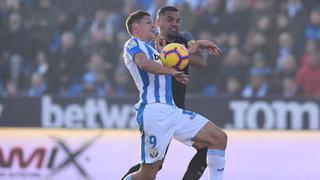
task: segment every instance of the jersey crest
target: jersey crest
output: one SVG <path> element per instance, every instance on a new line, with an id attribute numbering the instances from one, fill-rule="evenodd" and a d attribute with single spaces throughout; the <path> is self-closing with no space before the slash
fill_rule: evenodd
<path id="1" fill-rule="evenodd" d="M 137 43 L 136 42 L 132 40 L 133 41 L 129 41 L 127 45 L 127 48 L 130 49 L 131 49 L 137 46 Z"/>

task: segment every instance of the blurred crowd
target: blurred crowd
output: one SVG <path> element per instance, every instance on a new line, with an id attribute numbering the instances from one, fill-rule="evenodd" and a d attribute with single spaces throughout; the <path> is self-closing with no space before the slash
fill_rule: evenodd
<path id="1" fill-rule="evenodd" d="M 278 96 L 282 97 L 305 96 L 320 97 L 320 2 L 315 0 L 171 0 L 0 0 L 0 96 L 9 97 L 22 95 L 34 97 L 49 94 L 68 96 L 96 95 L 101 96 L 122 96 L 138 92 L 124 64 L 122 54 L 123 45 L 129 37 L 125 29 L 125 20 L 129 13 L 138 9 L 146 10 L 155 17 L 157 9 L 166 5 L 173 5 L 179 8 L 182 17 L 181 30 L 187 31 L 193 34 L 196 39 L 205 39 L 213 41 L 221 47 L 222 51 L 221 55 L 217 57 L 209 57 L 207 69 L 191 68 L 191 79 L 188 91 L 210 96 L 247 97 L 257 97 Z"/>

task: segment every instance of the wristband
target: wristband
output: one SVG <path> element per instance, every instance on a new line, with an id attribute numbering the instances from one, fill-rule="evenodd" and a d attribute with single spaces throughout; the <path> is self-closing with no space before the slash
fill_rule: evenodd
<path id="1" fill-rule="evenodd" d="M 188 41 L 188 46 L 190 47 L 194 42 L 195 44 L 195 40 L 190 40 L 192 41 Z"/>

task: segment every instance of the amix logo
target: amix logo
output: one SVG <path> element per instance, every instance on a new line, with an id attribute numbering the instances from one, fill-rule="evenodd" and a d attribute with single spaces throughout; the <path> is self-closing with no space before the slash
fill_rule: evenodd
<path id="1" fill-rule="evenodd" d="M 0 144 L 0 177 L 36 177 L 40 178 L 49 179 L 61 172 L 67 167 L 74 166 L 77 171 L 82 178 L 87 179 L 91 179 L 90 175 L 84 167 L 78 160 L 78 159 L 85 151 L 89 149 L 100 136 L 100 135 L 85 142 L 81 145 L 77 149 L 72 151 L 65 141 L 61 139 L 57 138 L 52 138 L 56 145 L 51 148 L 37 147 L 33 148 L 33 150 L 27 152 L 26 148 L 21 147 L 17 146 L 10 148 L 8 152 L 6 148 L 6 151 Z M 63 153 L 65 158 L 61 160 L 57 158 L 59 153 Z M 45 171 L 50 172 L 46 174 L 40 173 Z"/>

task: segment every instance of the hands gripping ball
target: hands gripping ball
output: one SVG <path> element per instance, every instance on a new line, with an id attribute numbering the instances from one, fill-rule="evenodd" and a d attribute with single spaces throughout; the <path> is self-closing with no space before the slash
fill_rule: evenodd
<path id="1" fill-rule="evenodd" d="M 167 45 L 166 45 L 161 52 L 160 57 L 163 65 L 167 66 L 168 67 L 174 68 L 179 71 L 181 71 L 188 65 L 190 56 L 189 57 L 189 53 L 185 46 L 182 45 L 178 43 L 172 43 Z"/>

